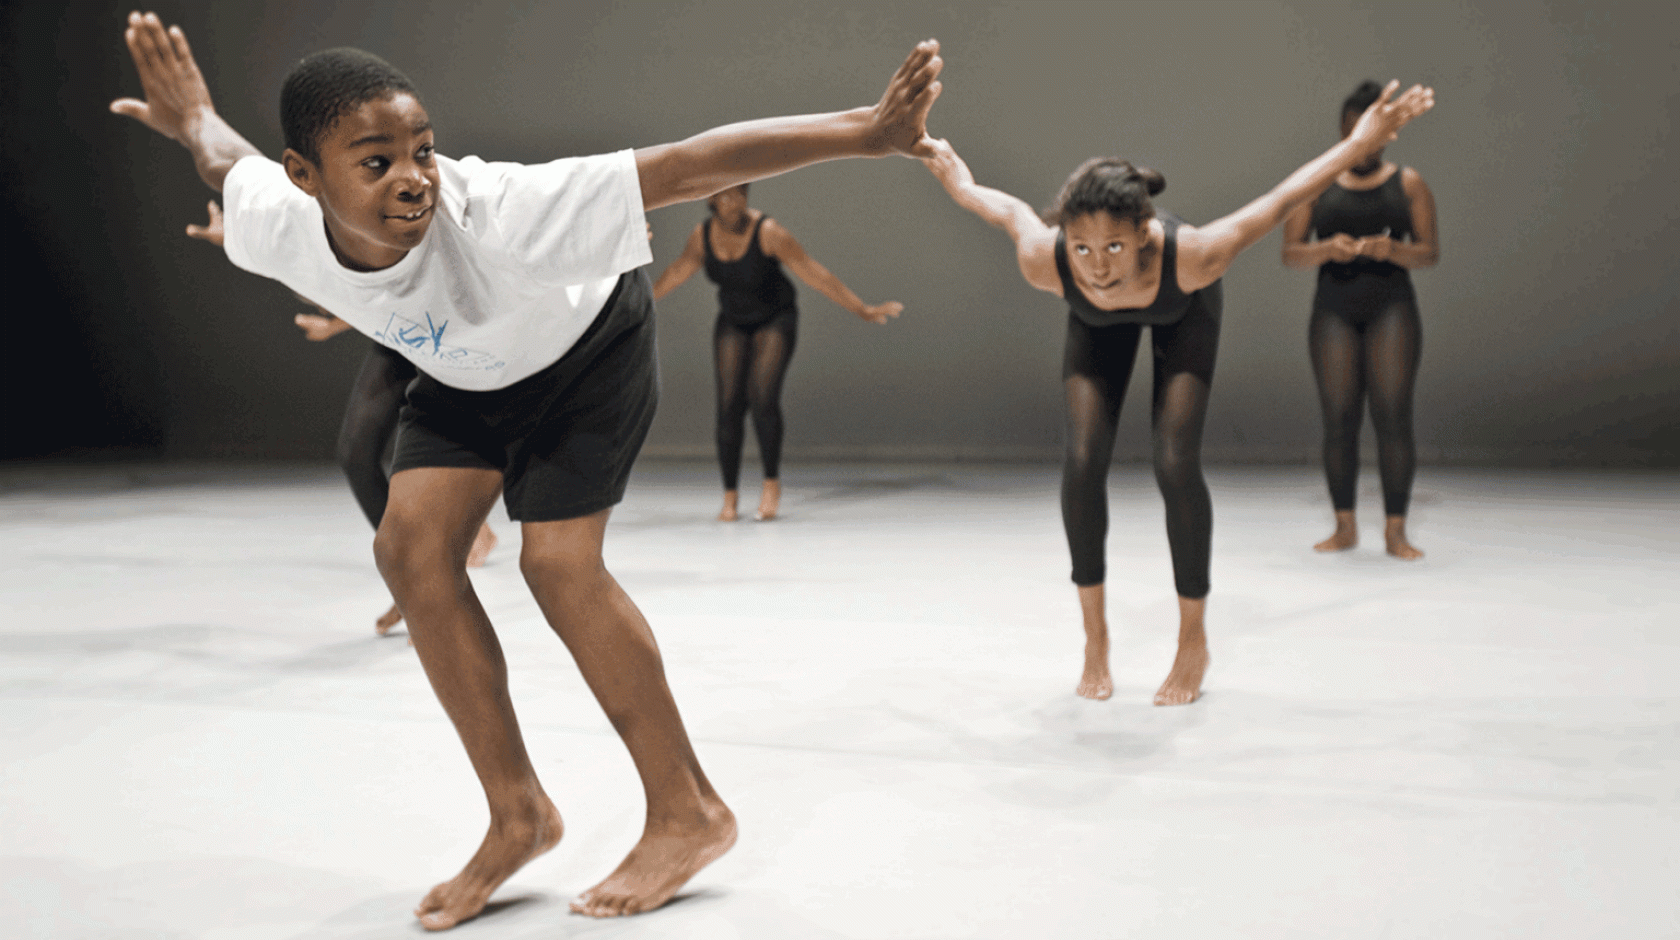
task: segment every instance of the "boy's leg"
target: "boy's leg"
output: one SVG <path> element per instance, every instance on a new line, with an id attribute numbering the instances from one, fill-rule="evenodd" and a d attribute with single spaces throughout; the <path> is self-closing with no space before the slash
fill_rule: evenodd
<path id="1" fill-rule="evenodd" d="M 465 562 L 475 536 L 501 490 L 502 474 L 493 469 L 426 467 L 402 470 L 391 477 L 390 499 L 374 543 L 379 568 L 408 621 L 411 637 L 435 693 L 455 726 L 485 792 L 490 812 L 490 828 L 479 850 L 456 877 L 433 888 L 415 911 L 426 929 L 442 930 L 479 913 L 495 889 L 526 862 L 554 846 L 561 837 L 561 819 L 538 781 L 527 755 L 508 692 L 506 665 L 499 642 L 467 576 Z"/>
<path id="2" fill-rule="evenodd" d="M 642 838 L 611 876 L 581 895 L 573 910 L 595 916 L 613 916 L 643 912 L 661 906 L 697 872 L 732 847 L 737 833 L 734 817 L 710 785 L 694 753 L 666 680 L 656 642 L 643 616 L 604 566 L 601 550 L 609 510 L 579 519 L 523 524 L 522 571 L 545 616 L 572 653 L 582 675 L 629 750 L 646 793 L 646 821 Z"/>

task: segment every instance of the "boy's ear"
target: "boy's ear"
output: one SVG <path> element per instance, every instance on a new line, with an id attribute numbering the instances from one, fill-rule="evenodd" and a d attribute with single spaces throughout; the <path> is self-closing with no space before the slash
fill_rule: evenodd
<path id="1" fill-rule="evenodd" d="M 299 188 L 312 198 L 319 196 L 321 188 L 320 171 L 315 164 L 291 148 L 287 148 L 282 157 L 282 164 L 289 179 Z"/>

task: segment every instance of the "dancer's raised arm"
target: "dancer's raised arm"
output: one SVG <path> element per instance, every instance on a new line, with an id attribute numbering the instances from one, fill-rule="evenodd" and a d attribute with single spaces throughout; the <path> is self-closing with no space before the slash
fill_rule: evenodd
<path id="1" fill-rule="evenodd" d="M 111 102 L 111 111 L 137 119 L 157 132 L 183 145 L 191 152 L 198 174 L 211 188 L 220 192 L 227 173 L 240 158 L 261 153 L 216 113 L 208 89 L 194 59 L 183 31 L 176 25 L 166 30 L 155 13 L 131 13 L 124 36 L 139 73 L 145 99 L 123 98 Z"/>
<path id="2" fill-rule="evenodd" d="M 1183 226 L 1179 233 L 1179 283 L 1185 291 L 1197 290 L 1218 280 L 1242 251 L 1253 245 L 1286 219 L 1299 206 L 1310 201 L 1329 186 L 1340 173 L 1360 163 L 1368 154 L 1387 145 L 1404 125 L 1433 106 L 1433 90 L 1415 85 L 1389 102 L 1399 83 L 1391 80 L 1381 96 L 1362 115 L 1349 136 L 1290 175 L 1263 196 L 1231 214 L 1201 227 Z"/>
<path id="3" fill-rule="evenodd" d="M 942 66 L 937 39 L 920 42 L 891 78 L 881 99 L 874 105 L 835 113 L 778 117 L 725 125 L 679 141 L 636 150 L 635 156 L 644 206 L 647 210 L 707 197 L 728 187 L 781 174 L 814 163 L 849 157 L 879 157 L 894 153 L 921 158 L 930 154 L 926 130 L 926 115 L 943 88 L 937 78 Z"/>
<path id="4" fill-rule="evenodd" d="M 1062 292 L 1054 258 L 1055 230 L 1044 223 L 1028 203 L 1003 191 L 978 185 L 966 164 L 945 139 L 931 141 L 932 154 L 921 159 L 957 204 L 993 226 L 1004 230 L 1014 243 L 1021 272 L 1031 286 L 1060 296 Z"/>

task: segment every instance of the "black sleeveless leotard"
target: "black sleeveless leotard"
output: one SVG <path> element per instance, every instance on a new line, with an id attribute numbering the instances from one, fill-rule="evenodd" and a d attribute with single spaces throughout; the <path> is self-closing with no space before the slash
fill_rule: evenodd
<path id="1" fill-rule="evenodd" d="M 1398 169 L 1383 183 L 1368 190 L 1351 190 L 1334 183 L 1315 201 L 1311 217 L 1311 230 L 1318 241 L 1342 233 L 1358 238 L 1385 233 L 1398 241 L 1412 237 L 1411 206 L 1402 184 L 1403 167 Z M 1327 262 L 1319 268 L 1316 305 L 1335 308 L 1345 316 L 1369 312 L 1392 301 L 1414 295 L 1408 270 L 1390 262 L 1360 257 L 1351 262 Z"/>
<path id="2" fill-rule="evenodd" d="M 779 262 L 762 251 L 759 242 L 760 229 L 768 216 L 761 216 L 753 228 L 746 251 L 739 259 L 725 262 L 717 258 L 710 243 L 710 222 L 703 223 L 704 267 L 707 277 L 717 285 L 721 316 L 734 326 L 749 328 L 764 324 L 778 316 L 795 310 L 795 288 L 782 271 Z"/>
<path id="3" fill-rule="evenodd" d="M 1165 504 L 1167 529 L 1177 594 L 1190 599 L 1208 595 L 1212 520 L 1211 501 L 1201 469 L 1200 446 L 1217 350 L 1222 304 L 1221 280 L 1186 295 L 1178 285 L 1176 235 L 1182 223 L 1176 216 L 1159 212 L 1165 230 L 1160 281 L 1155 300 L 1148 307 L 1104 310 L 1092 304 L 1072 278 L 1063 234 L 1058 234 L 1055 257 L 1069 311 L 1063 375 L 1068 407 L 1061 509 L 1072 562 L 1072 580 L 1079 586 L 1102 584 L 1106 578 L 1105 543 L 1108 526 L 1106 485 L 1120 412 L 1144 326 L 1149 324 L 1154 371 L 1151 407 L 1154 473 Z"/>

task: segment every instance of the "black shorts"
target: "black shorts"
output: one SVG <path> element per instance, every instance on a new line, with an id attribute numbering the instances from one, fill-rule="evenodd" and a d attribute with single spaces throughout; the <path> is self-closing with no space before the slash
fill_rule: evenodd
<path id="1" fill-rule="evenodd" d="M 547 368 L 505 388 L 488 391 L 468 391 L 446 386 L 423 372 L 410 387 L 401 413 L 392 472 L 429 467 L 496 469 L 504 475 L 504 501 L 511 520 L 530 522 L 555 521 L 589 516 L 621 501 L 633 464 L 651 424 L 659 395 L 651 287 L 643 269 L 624 273 L 599 315 L 569 351 Z"/>

